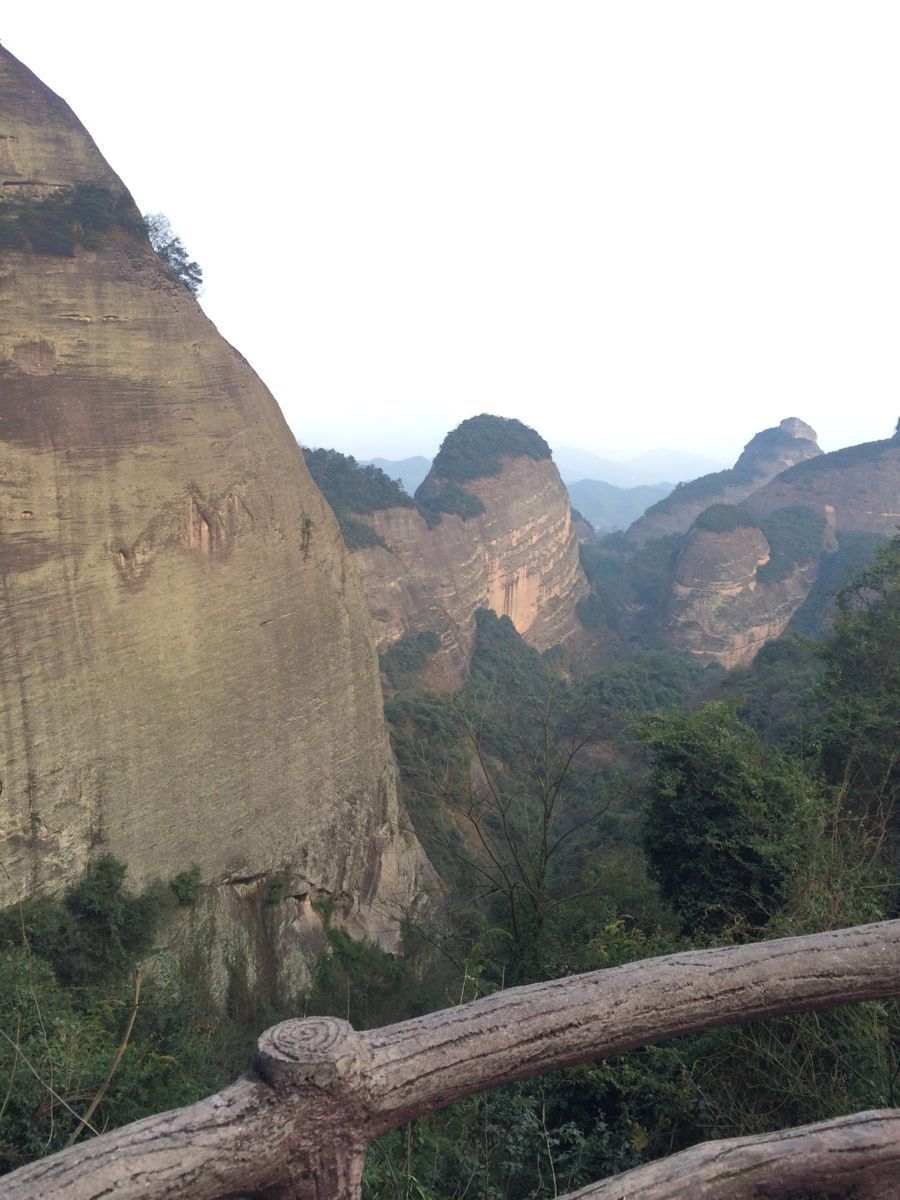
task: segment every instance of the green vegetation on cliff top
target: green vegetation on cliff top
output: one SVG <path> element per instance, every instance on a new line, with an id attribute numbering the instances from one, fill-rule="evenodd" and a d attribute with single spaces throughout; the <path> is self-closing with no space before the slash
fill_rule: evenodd
<path id="1" fill-rule="evenodd" d="M 438 651 L 441 645 L 440 637 L 435 631 L 426 630 L 416 633 L 408 633 L 400 638 L 380 654 L 379 658 L 381 670 L 393 687 L 398 687 L 409 682 L 416 673 L 424 667 L 430 655 Z"/>
<path id="2" fill-rule="evenodd" d="M 770 547 L 770 560 L 758 568 L 757 576 L 760 581 L 766 583 L 778 582 L 788 577 L 797 566 L 813 561 L 821 555 L 823 549 L 826 521 L 821 513 L 802 505 L 786 506 L 758 519 L 739 505 L 715 504 L 704 510 L 694 521 L 695 530 L 717 533 L 729 533 L 741 528 L 756 528 L 762 532 Z"/>
<path id="3" fill-rule="evenodd" d="M 502 471 L 502 457 L 528 457 L 536 461 L 553 457 L 549 445 L 537 432 L 516 419 L 509 419 L 482 413 L 464 421 L 445 437 L 432 464 L 432 474 L 442 479 L 463 482 L 487 476 L 496 476 Z"/>
<path id="4" fill-rule="evenodd" d="M 303 453 L 312 477 L 333 509 L 365 514 L 393 507 L 413 507 L 413 501 L 398 482 L 391 479 L 381 468 L 360 465 L 355 458 L 332 449 L 314 449 L 304 448 Z"/>
<path id="5" fill-rule="evenodd" d="M 353 550 L 368 546 L 386 547 L 384 540 L 369 524 L 351 514 L 367 514 L 394 507 L 413 507 L 413 501 L 398 482 L 391 479 L 379 468 L 372 466 L 362 466 L 351 456 L 342 454 L 335 450 L 322 448 L 316 449 L 303 448 L 303 454 L 312 477 L 335 514 L 348 549 Z"/>

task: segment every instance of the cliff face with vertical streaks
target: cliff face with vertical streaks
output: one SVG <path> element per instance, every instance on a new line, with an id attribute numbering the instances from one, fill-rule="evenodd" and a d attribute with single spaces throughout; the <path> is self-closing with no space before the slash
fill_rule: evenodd
<path id="1" fill-rule="evenodd" d="M 503 455 L 499 473 L 466 480 L 461 486 L 484 510 L 466 519 L 447 512 L 432 526 L 416 508 L 387 508 L 365 517 L 388 547 L 369 547 L 354 551 L 352 558 L 362 584 L 379 649 L 384 649 L 404 634 L 432 630 L 441 637 L 441 650 L 434 656 L 426 672 L 427 683 L 436 688 L 457 687 L 466 670 L 474 639 L 474 613 L 480 606 L 509 617 L 525 640 L 540 650 L 567 641 L 580 633 L 574 606 L 589 589 L 581 569 L 568 496 L 552 459 Z M 418 494 L 439 493 L 445 481 L 432 473 Z"/>
<path id="2" fill-rule="evenodd" d="M 134 885 L 199 865 L 207 889 L 252 890 L 277 870 L 291 879 L 282 925 L 299 937 L 311 898 L 330 896 L 350 927 L 391 944 L 398 935 L 397 915 L 415 895 L 421 852 L 400 827 L 393 761 L 385 731 L 376 658 L 363 600 L 332 513 L 315 487 L 276 403 L 241 355 L 228 344 L 151 249 L 130 196 L 68 106 L 0 47 L 0 672 L 0 902 L 71 884 L 97 852 L 110 851 L 126 863 Z"/>

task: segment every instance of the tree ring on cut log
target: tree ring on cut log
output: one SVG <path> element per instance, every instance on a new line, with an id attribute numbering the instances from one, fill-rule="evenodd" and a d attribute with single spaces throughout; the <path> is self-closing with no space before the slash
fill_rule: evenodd
<path id="1" fill-rule="evenodd" d="M 363 1040 L 347 1021 L 335 1018 L 314 1017 L 284 1021 L 264 1032 L 259 1039 L 253 1066 L 266 1082 L 278 1089 L 311 1086 L 322 1089 L 336 1088 L 341 1091 L 356 1091 L 360 1086 L 363 1060 L 368 1057 Z"/>

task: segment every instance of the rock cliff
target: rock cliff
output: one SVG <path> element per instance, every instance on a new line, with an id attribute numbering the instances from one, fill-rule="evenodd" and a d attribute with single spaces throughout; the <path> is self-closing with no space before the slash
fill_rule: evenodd
<path id="1" fill-rule="evenodd" d="M 727 669 L 748 664 L 764 643 L 780 635 L 806 597 L 817 573 L 818 553 L 811 551 L 798 561 L 783 562 L 778 570 L 770 569 L 775 565 L 772 547 L 763 531 L 748 519 L 727 529 L 693 527 L 678 555 L 663 624 L 671 643 L 705 662 L 716 662 Z"/>
<path id="2" fill-rule="evenodd" d="M 668 495 L 653 505 L 628 528 L 627 537 L 632 544 L 641 545 L 652 539 L 687 531 L 700 513 L 712 504 L 720 503 L 735 504 L 741 502 L 780 473 L 793 466 L 821 455 L 814 430 L 798 418 L 785 418 L 778 426 L 760 432 L 747 444 L 733 468 L 703 476 L 688 483 L 679 485 Z"/>
<path id="3" fill-rule="evenodd" d="M 893 535 L 900 524 L 900 438 L 896 437 L 848 447 L 802 462 L 775 478 L 748 498 L 745 507 L 761 517 L 786 505 L 800 504 L 821 512 L 834 530 L 857 531 Z"/>
<path id="4" fill-rule="evenodd" d="M 712 505 L 700 514 L 679 553 L 662 624 L 673 642 L 700 657 L 729 667 L 748 663 L 762 644 L 780 635 L 813 589 L 836 588 L 845 581 L 841 574 L 858 565 L 853 538 L 893 534 L 900 523 L 900 438 L 894 438 L 848 447 L 832 453 L 812 456 L 787 469 L 748 495 L 740 506 Z"/>
<path id="5" fill-rule="evenodd" d="M 466 453 L 455 465 L 440 455 L 417 494 L 419 507 L 387 507 L 364 516 L 384 544 L 358 548 L 351 557 L 362 584 L 379 649 L 385 649 L 402 636 L 429 630 L 439 635 L 442 645 L 426 669 L 425 680 L 434 688 L 455 688 L 465 674 L 474 639 L 474 614 L 481 606 L 510 617 L 519 633 L 538 650 L 563 642 L 581 633 L 574 606 L 589 588 L 582 572 L 567 493 L 548 451 L 535 458 L 529 449 L 510 454 L 502 447 L 491 462 L 469 468 Z M 479 417 L 471 422 L 500 422 L 501 418 Z M 473 477 L 472 469 L 486 472 Z"/>
<path id="6" fill-rule="evenodd" d="M 192 298 L 152 251 L 130 196 L 66 104 L 0 47 L 0 290 L 0 641 L 0 837 L 2 844 L 1 902 L 72 882 L 99 848 L 125 861 L 135 885 L 198 865 L 208 888 L 230 889 L 222 907 L 272 873 L 286 871 L 300 928 L 303 903 L 328 895 L 352 928 L 390 943 L 397 935 L 397 913 L 415 893 L 418 847 L 400 828 L 393 760 L 385 733 L 377 663 L 362 597 L 333 515 L 313 483 L 277 405 L 241 355 L 223 340 Z"/>

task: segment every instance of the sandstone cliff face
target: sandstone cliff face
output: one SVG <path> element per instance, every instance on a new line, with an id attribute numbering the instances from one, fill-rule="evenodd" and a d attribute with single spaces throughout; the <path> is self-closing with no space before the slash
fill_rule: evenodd
<path id="1" fill-rule="evenodd" d="M 814 430 L 798 418 L 786 418 L 776 427 L 757 434 L 747 445 L 733 468 L 681 485 L 650 509 L 628 528 L 627 537 L 632 544 L 641 545 L 652 539 L 687 531 L 700 513 L 712 504 L 723 503 L 736 504 L 741 502 L 776 476 L 796 464 L 821 455 Z M 781 504 L 798 502 L 782 500 Z"/>
<path id="2" fill-rule="evenodd" d="M 693 529 L 677 558 L 670 596 L 664 619 L 664 628 L 672 644 L 706 662 L 716 662 L 728 669 L 749 664 L 764 643 L 781 635 L 809 591 L 818 569 L 815 561 L 796 566 L 786 578 L 767 584 L 758 579 L 758 570 L 770 560 L 770 545 L 760 529 L 745 526 L 723 533 Z"/>
<path id="3" fill-rule="evenodd" d="M 567 640 L 579 630 L 574 605 L 589 590 L 580 566 L 569 501 L 557 469 L 550 459 L 504 458 L 502 473 L 465 482 L 465 490 L 482 502 L 484 514 L 465 520 L 447 513 L 432 529 L 415 508 L 390 508 L 366 517 L 390 548 L 363 548 L 351 556 L 362 584 L 379 649 L 385 648 L 404 634 L 432 630 L 440 635 L 442 647 L 426 671 L 428 685 L 444 689 L 458 687 L 466 670 L 474 639 L 474 612 L 481 606 L 510 617 L 520 634 L 539 650 Z"/>
<path id="4" fill-rule="evenodd" d="M 787 505 L 802 504 L 824 514 L 831 528 L 838 530 L 856 530 L 893 535 L 900 524 L 900 437 L 845 448 L 822 456 L 785 472 L 749 497 L 745 507 L 756 515 L 764 515 Z"/>
<path id="5" fill-rule="evenodd" d="M 418 847 L 399 831 L 394 765 L 386 737 L 376 659 L 361 594 L 331 512 L 310 480 L 294 439 L 265 387 L 153 253 L 145 237 L 124 225 L 109 229 L 69 256 L 5 247 L 0 260 L 0 801 L 0 903 L 74 881 L 95 851 L 110 851 L 127 863 L 135 884 L 199 865 L 205 882 L 226 887 L 289 868 L 294 893 L 334 896 L 350 924 L 388 942 L 397 935 L 396 914 L 414 892 Z M 126 191 L 67 106 L 0 47 L 0 200 L 16 208 L 85 184 L 104 189 L 123 212 L 133 209 Z"/>

